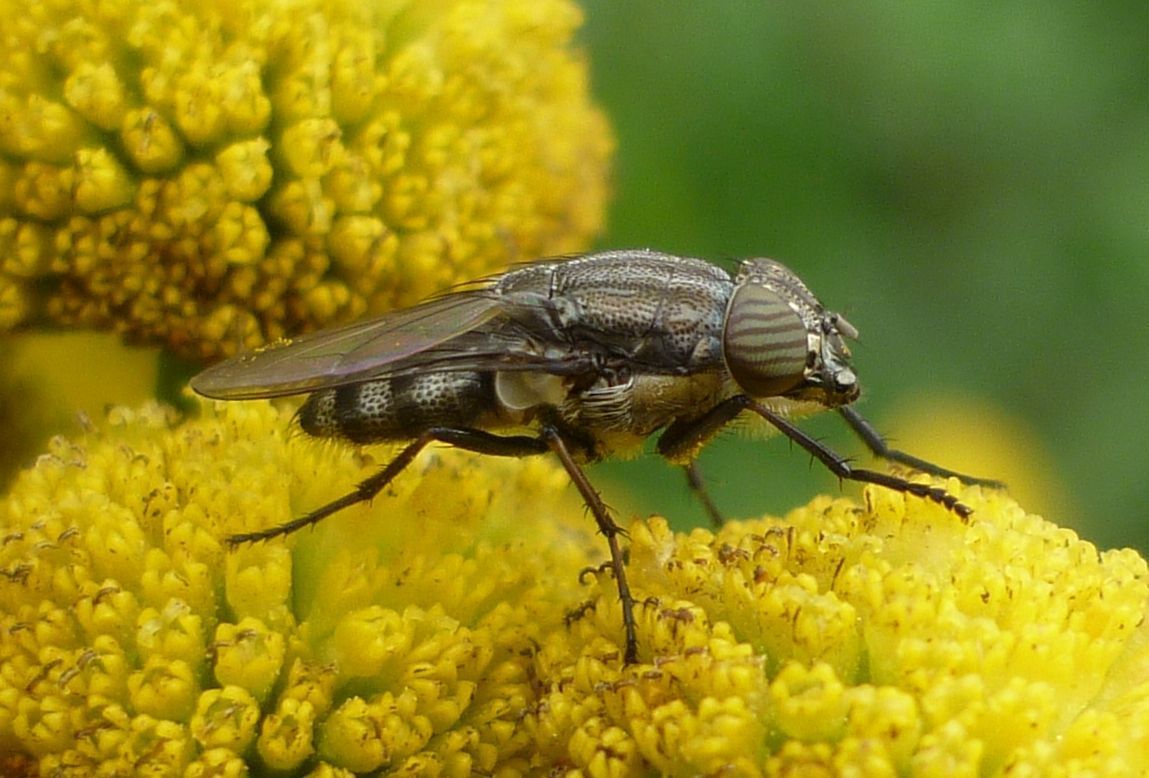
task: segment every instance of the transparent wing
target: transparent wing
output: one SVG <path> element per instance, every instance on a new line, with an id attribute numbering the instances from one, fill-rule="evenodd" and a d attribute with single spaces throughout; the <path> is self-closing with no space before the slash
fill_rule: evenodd
<path id="1" fill-rule="evenodd" d="M 191 386 L 198 394 L 218 399 L 250 399 L 298 394 L 414 370 L 411 358 L 426 352 L 431 363 L 449 363 L 460 360 L 485 364 L 495 355 L 492 342 L 485 345 L 475 337 L 466 347 L 442 348 L 445 344 L 493 320 L 506 310 L 507 301 L 483 288 L 449 294 L 407 309 L 333 329 L 313 333 L 217 364 L 192 378 Z M 448 369 L 467 369 L 462 362 Z"/>

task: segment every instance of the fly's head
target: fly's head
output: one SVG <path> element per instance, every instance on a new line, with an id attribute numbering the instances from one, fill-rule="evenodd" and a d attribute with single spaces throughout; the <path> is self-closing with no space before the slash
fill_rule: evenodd
<path id="1" fill-rule="evenodd" d="M 845 340 L 857 338 L 858 332 L 840 315 L 827 311 L 797 276 L 782 264 L 770 259 L 752 259 L 742 263 L 725 315 L 723 337 L 723 355 L 727 369 L 742 391 L 754 398 L 784 397 L 832 408 L 852 403 L 859 395 L 858 379 L 850 364 L 850 353 Z"/>

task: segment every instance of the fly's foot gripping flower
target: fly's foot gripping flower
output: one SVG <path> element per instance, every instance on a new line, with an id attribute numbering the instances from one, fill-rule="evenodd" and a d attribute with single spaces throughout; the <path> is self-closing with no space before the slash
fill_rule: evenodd
<path id="1" fill-rule="evenodd" d="M 640 664 L 623 666 L 621 610 L 601 543 L 560 468 L 544 457 L 507 461 L 430 448 L 372 504 L 352 507 L 286 539 L 228 549 L 222 537 L 281 523 L 341 495 L 378 468 L 389 452 L 357 451 L 288 434 L 290 412 L 260 402 L 203 406 L 203 417 L 177 425 L 160 408 L 114 412 L 108 428 L 73 443 L 58 438 L 0 505 L 0 750 L 43 774 L 118 773 L 340 775 L 391 773 L 526 775 L 561 770 L 585 775 L 882 773 L 1143 774 L 1149 767 L 1149 577 L 1144 560 L 1131 551 L 1102 552 L 998 495 L 949 483 L 976 512 L 967 522 L 932 504 L 870 487 L 865 507 L 823 497 L 781 519 L 734 522 L 717 532 L 672 533 L 660 518 L 632 524 L 628 570 L 637 605 Z"/>
<path id="2" fill-rule="evenodd" d="M 161 342 L 190 356 L 206 357 L 412 302 L 451 283 L 477 277 L 513 259 L 582 250 L 601 224 L 612 141 L 604 117 L 589 103 L 585 63 L 570 42 L 581 16 L 569 0 L 527 0 L 391 4 L 352 0 L 241 0 L 30 3 L 0 0 L 6 22 L 0 59 L 0 332 L 48 320 L 58 324 L 115 329 L 137 341 Z"/>

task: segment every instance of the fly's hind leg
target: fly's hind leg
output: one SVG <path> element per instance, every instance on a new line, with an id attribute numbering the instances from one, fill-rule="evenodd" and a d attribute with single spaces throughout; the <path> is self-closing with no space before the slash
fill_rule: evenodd
<path id="1" fill-rule="evenodd" d="M 546 453 L 550 448 L 542 440 L 527 436 L 500 436 L 469 428 L 432 427 L 421 434 L 411 442 L 390 462 L 381 470 L 358 484 L 355 490 L 294 520 L 262 530 L 232 535 L 227 538 L 228 545 L 234 546 L 247 542 L 262 541 L 289 534 L 312 525 L 341 510 L 362 502 L 369 502 L 409 465 L 425 446 L 433 442 L 442 442 L 458 448 L 495 456 L 522 457 Z"/>
<path id="2" fill-rule="evenodd" d="M 606 537 L 610 551 L 610 564 L 618 589 L 623 615 L 625 638 L 625 663 L 637 663 L 637 632 L 634 614 L 634 599 L 629 588 L 624 561 L 618 538 L 624 531 L 611 517 L 603 501 L 571 454 L 570 445 L 557 428 L 547 425 L 538 437 L 520 436 L 501 436 L 470 428 L 433 427 L 420 434 L 380 471 L 360 483 L 352 492 L 294 520 L 267 529 L 233 535 L 226 540 L 231 545 L 261 541 L 289 534 L 315 524 L 334 513 L 358 503 L 370 501 L 409 465 L 424 447 L 434 441 L 479 453 L 495 456 L 522 457 L 554 452 L 571 478 L 594 517 L 600 532 Z"/>

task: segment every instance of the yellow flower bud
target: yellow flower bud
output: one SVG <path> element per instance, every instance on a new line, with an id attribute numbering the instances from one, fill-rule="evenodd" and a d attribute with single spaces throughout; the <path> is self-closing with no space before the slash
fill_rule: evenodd
<path id="1" fill-rule="evenodd" d="M 236 686 L 245 690 L 258 700 L 265 700 L 283 666 L 286 640 L 281 633 L 270 631 L 261 621 L 248 617 L 235 624 L 223 623 L 218 627 L 213 644 L 215 656 L 215 675 L 219 684 Z"/>

